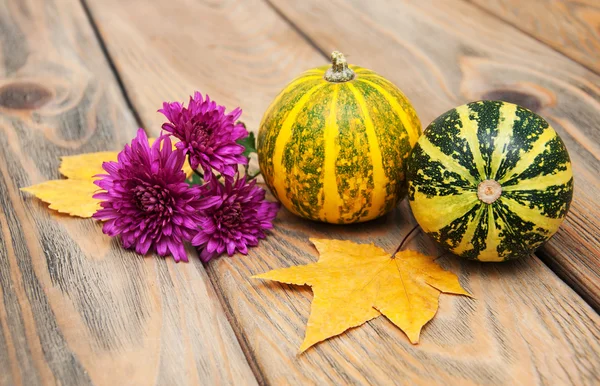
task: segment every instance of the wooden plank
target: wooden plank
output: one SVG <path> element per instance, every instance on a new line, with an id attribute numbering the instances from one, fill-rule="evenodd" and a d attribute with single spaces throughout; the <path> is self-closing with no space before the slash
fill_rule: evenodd
<path id="1" fill-rule="evenodd" d="M 306 65 L 315 66 L 322 64 L 322 59 L 283 22 L 271 12 L 266 15 L 256 13 L 252 16 L 251 4 L 264 9 L 264 5 L 239 1 L 209 5 L 201 2 L 154 0 L 149 7 L 146 0 L 117 1 L 86 0 L 102 36 L 106 36 L 109 50 L 118 71 L 127 85 L 127 92 L 140 114 L 145 126 L 152 132 L 158 133 L 165 117 L 157 112 L 164 101 L 187 101 L 187 96 L 195 90 L 219 96 L 218 102 L 232 108 L 242 105 L 244 111 L 242 119 L 252 127 L 257 126 L 269 101 L 289 79 L 290 74 L 296 74 L 304 70 Z M 160 25 L 142 24 L 143 19 L 150 21 L 161 21 Z M 244 90 L 232 91 L 242 87 L 250 87 L 251 93 Z M 126 34 L 115 39 L 117 33 Z M 141 16 L 139 9 L 145 10 Z M 115 8 L 112 15 L 111 7 Z"/>
<path id="2" fill-rule="evenodd" d="M 460 2 L 423 1 L 417 6 L 409 2 L 382 6 L 377 3 L 339 0 L 322 4 L 306 2 L 291 8 L 286 2 L 275 0 L 275 4 L 316 42 L 325 53 L 335 49 L 347 52 L 351 61 L 376 70 L 400 86 L 414 104 L 423 124 L 427 124 L 440 114 L 457 105 L 481 99 L 501 99 L 528 107 L 546 118 L 560 134 L 570 152 L 575 176 L 575 194 L 569 215 L 559 232 L 539 250 L 545 260 L 596 309 L 600 311 L 600 210 L 597 203 L 600 192 L 600 133 L 596 128 L 600 118 L 600 77 L 540 43 L 471 5 Z"/>
<path id="3" fill-rule="evenodd" d="M 600 318 L 590 307 L 535 256 L 513 264 L 486 265 L 443 258 L 441 263 L 459 275 L 462 283 L 478 297 L 475 301 L 459 297 L 443 296 L 437 317 L 425 327 L 420 346 L 412 346 L 402 333 L 382 317 L 298 355 L 312 296 L 309 289 L 256 281 L 248 277 L 268 269 L 316 261 L 317 253 L 309 244 L 308 237 L 351 239 L 358 242 L 374 242 L 391 252 L 414 223 L 404 202 L 393 214 L 367 224 L 351 226 L 331 226 L 300 220 L 282 209 L 273 234 L 245 257 L 223 258 L 208 264 L 209 274 L 261 382 L 277 384 L 347 383 L 464 384 L 534 384 L 567 383 L 592 384 L 600 380 Z M 217 3 L 188 2 L 183 0 L 156 1 L 141 14 L 142 1 L 90 1 L 90 6 L 133 101 L 143 119 L 158 128 L 163 119 L 154 114 L 162 99 L 182 99 L 196 88 L 230 107 L 242 104 L 248 128 L 256 129 L 263 111 L 287 81 L 305 69 L 327 61 L 266 4 L 258 0 Z M 355 4 L 310 1 L 276 5 L 328 52 L 335 46 L 350 53 L 351 60 L 377 69 L 399 83 L 415 101 L 424 122 L 467 98 L 461 92 L 475 93 L 502 63 L 490 58 L 474 58 L 478 52 L 490 56 L 486 43 L 453 30 L 456 20 L 439 25 L 406 5 L 391 5 L 389 10 L 374 2 Z M 408 28 L 403 39 L 390 27 L 382 29 L 359 6 Z M 439 253 L 430 241 L 420 235 L 411 245 L 425 252 Z M 464 56 L 464 65 L 473 69 L 463 86 L 456 58 Z M 425 54 L 407 38 L 431 45 Z M 547 54 L 548 48 L 533 46 L 539 58 Z M 452 39 L 445 51 L 440 42 L 449 33 Z M 486 91 L 497 91 L 503 85 L 498 78 L 494 88 Z"/>
<path id="4" fill-rule="evenodd" d="M 521 30 L 533 36 L 596 72 L 600 75 L 600 3 L 596 0 L 530 0 L 525 2 L 517 0 L 468 0 L 480 6 Z"/>
<path id="5" fill-rule="evenodd" d="M 161 384 L 255 384 L 255 379 L 201 264 L 196 257 L 187 265 L 151 256 L 146 258 L 124 250 L 102 233 L 100 224 L 92 220 L 75 219 L 49 211 L 45 205 L 18 191 L 20 187 L 58 177 L 59 155 L 120 148 L 134 136 L 137 127 L 79 1 L 16 0 L 0 2 L 0 207 L 0 377 L 1 385 L 60 384 L 64 385 Z"/>

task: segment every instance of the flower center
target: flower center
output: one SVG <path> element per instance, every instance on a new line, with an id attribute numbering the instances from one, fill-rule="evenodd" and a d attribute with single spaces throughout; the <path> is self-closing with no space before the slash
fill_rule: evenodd
<path id="1" fill-rule="evenodd" d="M 139 209 L 145 212 L 150 212 L 165 216 L 169 216 L 173 213 L 172 208 L 174 205 L 174 200 L 168 192 L 159 185 L 149 186 L 151 185 L 139 185 L 134 188 L 134 192 L 136 200 L 136 203 Z"/>
<path id="2" fill-rule="evenodd" d="M 218 226 L 223 229 L 233 230 L 244 222 L 244 218 L 241 207 L 240 203 L 236 202 L 231 205 L 217 211 L 214 216 Z"/>
<path id="3" fill-rule="evenodd" d="M 211 145 L 210 147 L 210 140 L 212 136 L 212 130 L 211 125 L 204 123 L 195 123 L 194 126 L 194 134 L 190 144 L 191 144 L 193 148 L 199 150 L 204 153 L 210 154 L 214 153 Z"/>

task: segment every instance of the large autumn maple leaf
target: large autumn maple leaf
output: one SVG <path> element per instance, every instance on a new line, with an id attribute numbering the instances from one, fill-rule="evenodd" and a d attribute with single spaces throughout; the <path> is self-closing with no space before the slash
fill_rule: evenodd
<path id="1" fill-rule="evenodd" d="M 291 284 L 311 286 L 314 294 L 305 338 L 300 348 L 301 353 L 314 344 L 359 325 L 382 314 L 403 330 L 413 344 L 418 343 L 421 328 L 434 317 L 438 307 L 438 299 L 441 292 L 470 296 L 468 292 L 462 288 L 456 276 L 452 273 L 444 270 L 434 262 L 435 258 L 413 251 L 402 251 L 393 256 L 373 244 L 357 244 L 350 241 L 319 239 L 310 239 L 320 253 L 319 262 L 306 265 L 275 270 L 253 277 Z"/>

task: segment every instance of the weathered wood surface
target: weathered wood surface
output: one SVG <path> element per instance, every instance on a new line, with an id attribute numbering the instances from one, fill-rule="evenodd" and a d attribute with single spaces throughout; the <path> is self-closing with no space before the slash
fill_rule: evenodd
<path id="1" fill-rule="evenodd" d="M 59 155 L 120 148 L 134 136 L 137 125 L 129 110 L 79 1 L 15 0 L 0 2 L 0 207 L 0 385 L 63 385 L 172 384 L 252 384 L 256 382 L 202 265 L 196 258 L 188 265 L 175 265 L 174 261 L 140 256 L 124 250 L 102 233 L 98 222 L 71 218 L 51 212 L 40 202 L 18 191 L 20 187 L 58 177 Z"/>
<path id="2" fill-rule="evenodd" d="M 477 301 L 443 295 L 438 315 L 424 330 L 421 344 L 413 347 L 399 330 L 382 318 L 318 346 L 299 356 L 295 355 L 302 340 L 311 297 L 309 289 L 259 282 L 248 277 L 269 269 L 315 261 L 318 256 L 307 240 L 311 237 L 341 238 L 376 243 L 390 251 L 414 224 L 405 203 L 391 215 L 371 223 L 349 227 L 321 225 L 297 219 L 282 209 L 273 235 L 246 257 L 225 258 L 209 263 L 208 273 L 229 315 L 237 335 L 259 381 L 274 384 L 334 383 L 465 384 L 489 383 L 494 384 L 593 384 L 600 381 L 600 320 L 597 314 L 535 256 L 513 264 L 493 265 L 460 262 L 453 258 L 442 258 L 441 263 L 459 275 L 463 284 L 476 295 Z M 487 97 L 509 99 L 541 112 L 560 130 L 573 154 L 578 176 L 578 195 L 565 229 L 552 241 L 563 254 L 552 255 L 558 261 L 571 258 L 582 268 L 584 259 L 593 262 L 599 247 L 592 212 L 598 208 L 591 198 L 597 197 L 597 134 L 591 129 L 599 113 L 595 75 L 470 5 L 423 2 L 423 11 L 417 5 L 373 2 L 275 2 L 275 6 L 326 53 L 335 48 L 348 53 L 351 62 L 373 68 L 396 82 L 413 101 L 425 124 L 446 110 L 465 101 Z M 156 2 L 143 14 L 137 11 L 145 1 L 89 0 L 89 6 L 135 107 L 150 130 L 157 130 L 163 118 L 154 113 L 164 99 L 184 100 L 196 88 L 229 107 L 243 106 L 248 127 L 256 129 L 263 111 L 286 82 L 303 70 L 327 62 L 325 57 L 266 3 L 258 0 L 210 3 L 175 0 Z M 437 253 L 431 242 L 420 236 L 412 245 L 425 252 Z M 594 295 L 594 281 L 582 280 Z M 548 75 L 546 68 L 553 68 L 557 76 Z M 584 274 L 597 273 L 592 265 Z M 509 40 L 500 33 L 508 28 Z"/>
<path id="3" fill-rule="evenodd" d="M 508 23 L 540 40 L 573 59 L 583 64 L 600 75 L 600 2 L 596 0 L 529 0 L 525 1 L 515 0 L 469 0 L 501 18 Z"/>

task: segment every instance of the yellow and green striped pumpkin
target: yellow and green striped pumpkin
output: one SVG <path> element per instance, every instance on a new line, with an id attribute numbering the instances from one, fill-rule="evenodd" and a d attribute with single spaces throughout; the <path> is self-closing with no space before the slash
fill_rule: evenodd
<path id="1" fill-rule="evenodd" d="M 573 177 L 569 155 L 560 137 L 544 119 L 525 108 L 509 103 L 497 101 L 480 101 L 458 107 L 447 112 L 432 122 L 419 140 L 407 162 L 407 176 L 411 209 L 420 226 L 446 249 L 461 257 L 483 261 L 501 261 L 514 259 L 527 255 L 547 240 L 557 231 L 569 208 L 573 193 Z"/>
<path id="2" fill-rule="evenodd" d="M 289 211 L 304 218 L 331 223 L 351 223 L 367 221 L 379 217 L 393 208 L 400 198 L 404 177 L 404 162 L 421 133 L 421 124 L 411 104 L 396 86 L 374 72 L 357 66 L 348 65 L 341 53 L 333 52 L 332 57 L 333 67 L 323 66 L 306 71 L 284 88 L 267 110 L 260 125 L 257 147 L 261 171 L 270 190 Z"/>

